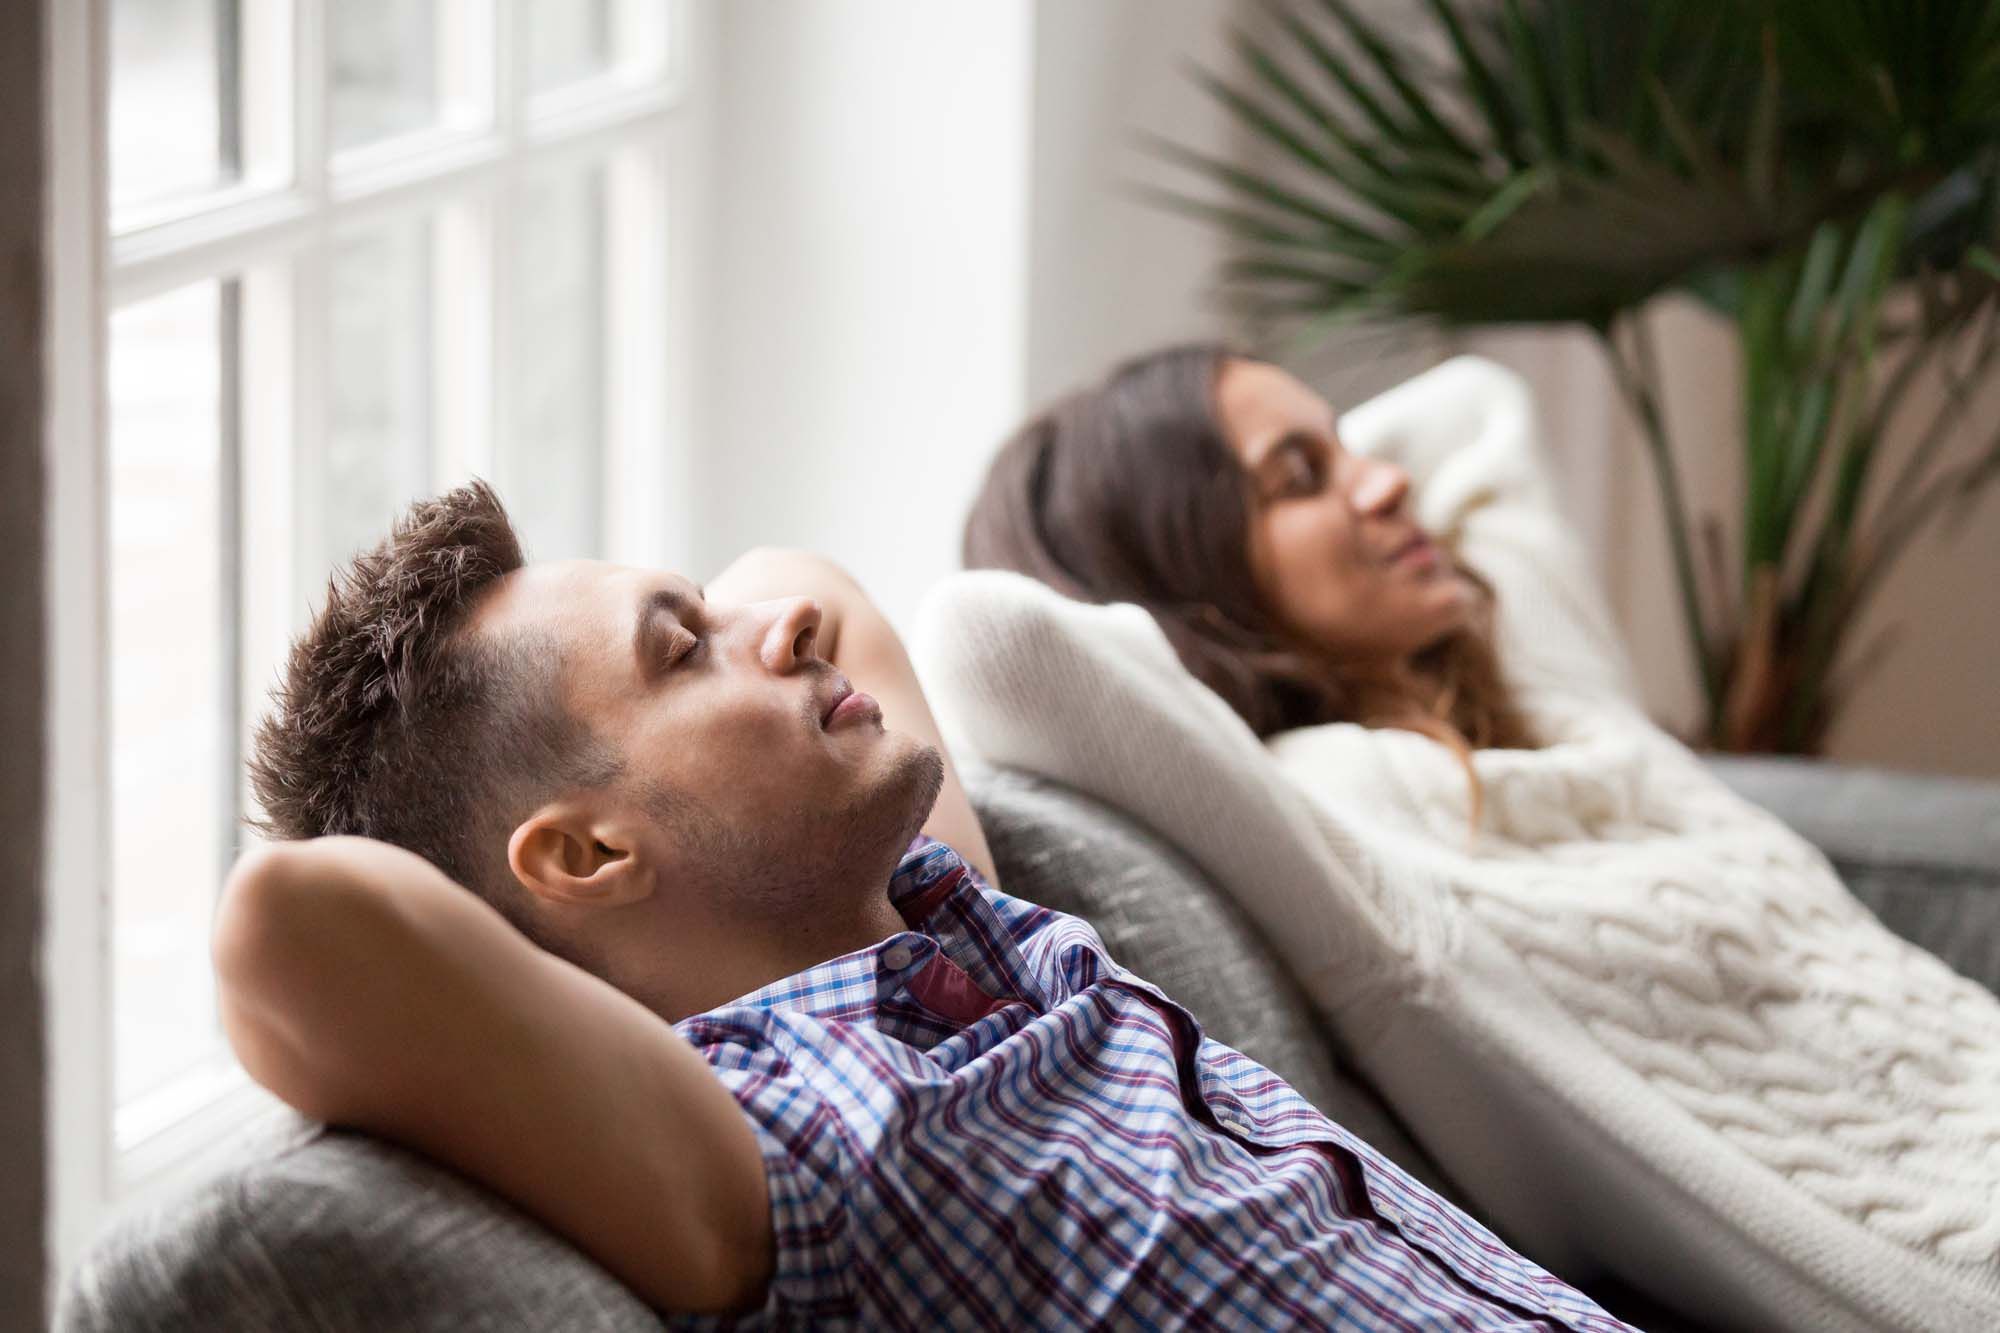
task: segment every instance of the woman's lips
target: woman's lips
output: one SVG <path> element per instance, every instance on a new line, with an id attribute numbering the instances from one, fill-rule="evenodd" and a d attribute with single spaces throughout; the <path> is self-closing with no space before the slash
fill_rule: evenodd
<path id="1" fill-rule="evenodd" d="M 825 725 L 829 730 L 841 724 L 844 720 L 859 716 L 871 717 L 880 722 L 881 712 L 879 704 L 872 696 L 864 692 L 855 691 L 844 696 L 827 717 Z"/>
<path id="2" fill-rule="evenodd" d="M 1427 568 L 1436 564 L 1440 557 L 1439 549 L 1428 537 L 1420 534 L 1403 545 L 1391 558 L 1392 564 L 1408 564 L 1418 568 Z"/>

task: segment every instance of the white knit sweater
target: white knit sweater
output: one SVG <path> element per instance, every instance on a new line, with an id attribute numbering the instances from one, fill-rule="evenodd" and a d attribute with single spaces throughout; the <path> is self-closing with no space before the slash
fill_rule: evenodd
<path id="1" fill-rule="evenodd" d="M 1122 608 L 1083 608 L 974 574 L 944 587 L 918 629 L 918 659 L 951 738 L 985 760 L 1033 769 L 1117 803 L 1178 842 L 1266 929 L 1350 1051 L 1486 1217 L 1531 1255 L 1572 1281 L 1603 1268 L 1725 1328 L 2000 1329 L 2000 1002 L 1882 927 L 1849 895 L 1817 850 L 1724 787 L 1638 709 L 1625 656 L 1584 559 L 1551 506 L 1526 387 L 1498 366 L 1468 358 L 1449 363 L 1346 415 L 1343 440 L 1405 464 L 1416 481 L 1418 516 L 1496 586 L 1502 668 L 1546 746 L 1474 755 L 1485 810 L 1474 831 L 1466 772 L 1449 750 L 1415 733 L 1337 724 L 1284 733 L 1260 753 L 1186 674 L 1169 688 L 1165 641 Z"/>

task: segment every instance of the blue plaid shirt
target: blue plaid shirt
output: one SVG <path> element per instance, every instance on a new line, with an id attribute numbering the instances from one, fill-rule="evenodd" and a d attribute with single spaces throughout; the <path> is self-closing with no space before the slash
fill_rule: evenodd
<path id="1" fill-rule="evenodd" d="M 1626 1328 L 1313 1108 L 1276 1075 L 1205 1035 L 1189 1012 L 1112 961 L 1086 922 L 994 892 L 945 845 L 920 838 L 903 858 L 888 891 L 909 929 L 678 1024 L 739 1100 L 763 1147 L 777 1260 L 764 1308 L 743 1320 L 691 1320 L 703 1325 L 937 1328 L 1224 1327 L 1615 1330 Z"/>

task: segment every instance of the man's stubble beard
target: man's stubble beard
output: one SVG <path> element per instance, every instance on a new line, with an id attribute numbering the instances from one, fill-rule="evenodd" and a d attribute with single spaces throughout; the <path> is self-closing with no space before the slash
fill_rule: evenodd
<path id="1" fill-rule="evenodd" d="M 897 751 L 877 768 L 877 780 L 838 807 L 821 806 L 777 813 L 752 830 L 734 827 L 700 798 L 651 790 L 645 797 L 651 813 L 680 845 L 673 877 L 677 881 L 661 936 L 646 931 L 619 968 L 596 966 L 590 969 L 670 1021 L 730 997 L 723 995 L 690 997 L 661 988 L 660 980 L 683 974 L 687 961 L 671 945 L 673 917 L 703 919 L 704 936 L 736 942 L 792 971 L 870 944 L 902 927 L 886 896 L 889 880 L 911 838 L 920 830 L 941 788 L 945 764 L 939 750 L 906 736 L 896 736 Z"/>
<path id="2" fill-rule="evenodd" d="M 840 804 L 810 804 L 775 816 L 766 827 L 748 831 L 724 829 L 710 821 L 702 859 L 713 869 L 712 883 L 729 886 L 725 912 L 753 919 L 765 927 L 793 921 L 806 928 L 829 914 L 837 918 L 885 899 L 888 882 L 910 840 L 920 831 L 942 788 L 944 760 L 937 748 L 906 736 L 891 735 L 902 751 L 885 763 L 880 778 Z"/>

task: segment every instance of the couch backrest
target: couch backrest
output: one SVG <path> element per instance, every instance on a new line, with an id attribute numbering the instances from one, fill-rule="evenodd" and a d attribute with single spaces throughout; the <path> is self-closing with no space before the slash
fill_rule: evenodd
<path id="1" fill-rule="evenodd" d="M 202 1333 L 222 1329 L 255 1329 L 278 1333 L 387 1329 L 448 1333 L 469 1329 L 572 1329 L 603 1333 L 657 1333 L 664 1325 L 636 1295 L 571 1246 L 502 1200 L 425 1157 L 359 1132 L 337 1131 L 283 1111 L 255 1127 L 226 1168 L 168 1202 L 124 1215 L 108 1228 L 64 1286 L 55 1324 L 62 1333 Z"/>
<path id="2" fill-rule="evenodd" d="M 1794 758 L 1705 756 L 1710 769 L 1741 795 L 1774 814 L 1825 852 L 1850 891 L 1890 929 L 1990 989 L 2000 993 L 2000 781 L 1896 773 Z"/>

